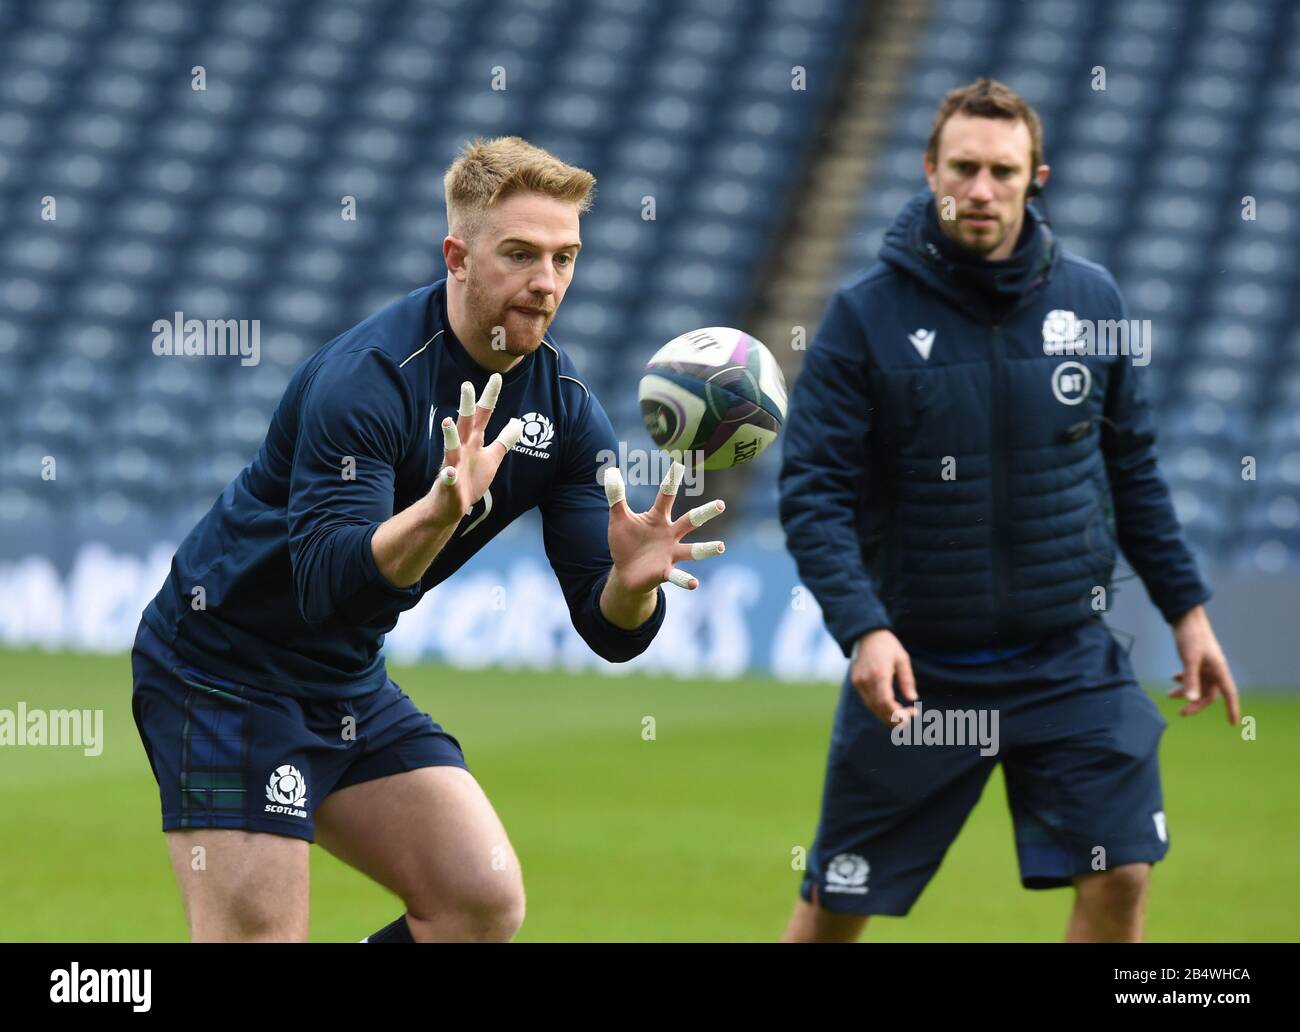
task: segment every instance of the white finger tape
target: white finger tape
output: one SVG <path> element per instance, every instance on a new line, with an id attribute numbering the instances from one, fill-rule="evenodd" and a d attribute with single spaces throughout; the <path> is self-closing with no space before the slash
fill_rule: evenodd
<path id="1" fill-rule="evenodd" d="M 690 590 L 691 584 L 695 579 L 685 571 L 675 568 L 669 571 L 668 581 L 674 585 Z"/>
<path id="2" fill-rule="evenodd" d="M 690 522 L 695 527 L 701 526 L 724 511 L 725 503 L 719 499 L 694 508 L 687 515 Z"/>
<path id="3" fill-rule="evenodd" d="M 510 419 L 499 435 L 497 441 L 503 445 L 507 452 L 517 444 L 522 434 L 523 422 L 518 417 Z"/>
<path id="4" fill-rule="evenodd" d="M 684 467 L 682 463 L 673 460 L 663 479 L 660 488 L 661 493 L 667 496 L 675 496 L 684 474 Z"/>
<path id="5" fill-rule="evenodd" d="M 454 421 L 449 419 L 443 422 L 444 448 L 445 451 L 450 451 L 460 447 L 460 442 L 457 428 Z"/>
<path id="6" fill-rule="evenodd" d="M 477 406 L 491 411 L 495 409 L 502 385 L 502 376 L 498 373 L 493 373 L 485 386 L 482 397 L 478 401 Z"/>
<path id="7" fill-rule="evenodd" d="M 698 560 L 714 557 L 721 554 L 726 550 L 723 541 L 714 541 L 712 542 L 699 542 L 691 543 L 691 559 Z"/>
<path id="8" fill-rule="evenodd" d="M 473 415 L 475 406 L 475 392 L 472 383 L 466 381 L 461 384 L 461 392 L 459 410 L 459 417 L 468 417 Z"/>
<path id="9" fill-rule="evenodd" d="M 619 469 L 615 466 L 610 466 L 605 470 L 604 483 L 605 492 L 609 506 L 612 507 L 625 500 L 625 485 Z"/>

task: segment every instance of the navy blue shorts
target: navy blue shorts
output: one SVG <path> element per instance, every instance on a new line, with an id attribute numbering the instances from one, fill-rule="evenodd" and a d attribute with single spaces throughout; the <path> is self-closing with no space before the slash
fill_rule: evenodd
<path id="1" fill-rule="evenodd" d="M 1136 681 L 1127 655 L 1099 619 L 1010 658 L 977 667 L 938 662 L 910 652 L 922 708 L 906 732 L 885 724 L 868 710 L 845 674 L 831 741 L 819 826 L 800 892 L 808 902 L 816 885 L 819 904 L 834 912 L 904 916 L 937 870 L 998 762 L 1003 764 L 1022 884 L 1029 889 L 1069 885 L 1073 876 L 1130 863 L 1160 861 L 1169 849 L 1156 750 L 1167 721 Z"/>
<path id="2" fill-rule="evenodd" d="M 161 793 L 163 831 L 199 828 L 229 828 L 272 833 L 314 841 L 313 811 L 330 793 L 355 784 L 426 766 L 466 766 L 460 744 L 419 708 L 390 678 L 383 688 L 353 699 L 319 700 L 276 694 L 195 670 L 142 622 L 132 650 L 134 718 Z"/>

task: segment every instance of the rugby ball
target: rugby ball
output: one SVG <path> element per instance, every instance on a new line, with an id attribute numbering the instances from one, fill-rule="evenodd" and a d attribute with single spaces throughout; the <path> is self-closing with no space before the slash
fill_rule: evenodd
<path id="1" fill-rule="evenodd" d="M 691 462 L 709 471 L 730 468 L 752 460 L 776 439 L 787 413 L 787 393 L 783 374 L 771 353 L 759 340 L 740 330 L 727 327 L 707 327 L 680 335 L 659 349 L 648 362 L 639 384 L 638 396 L 644 424 L 656 445 L 684 463 L 689 452 Z"/>

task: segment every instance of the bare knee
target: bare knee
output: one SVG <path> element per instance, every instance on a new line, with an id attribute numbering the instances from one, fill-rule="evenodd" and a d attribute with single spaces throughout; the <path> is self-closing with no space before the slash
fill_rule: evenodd
<path id="1" fill-rule="evenodd" d="M 231 885 L 217 881 L 205 886 L 202 874 L 190 882 L 187 903 L 192 940 L 196 942 L 306 942 L 308 937 L 309 903 L 305 885 L 272 886 L 252 880 Z"/>
<path id="2" fill-rule="evenodd" d="M 1150 876 L 1150 864 L 1139 863 L 1122 865 L 1111 870 L 1083 876 L 1075 881 L 1080 904 L 1093 910 L 1118 915 L 1128 914 L 1141 908 L 1145 898 Z"/>
<path id="3" fill-rule="evenodd" d="M 508 942 L 515 936 L 522 925 L 525 915 L 525 899 L 522 882 L 516 878 L 492 887 L 468 900 L 462 911 L 463 916 L 475 941 Z"/>
<path id="4" fill-rule="evenodd" d="M 306 942 L 308 937 L 308 925 L 305 914 L 287 911 L 283 906 L 249 900 L 229 900 L 213 905 L 191 907 L 190 920 L 192 942 Z"/>
<path id="5" fill-rule="evenodd" d="M 408 901 L 408 920 L 415 941 L 509 942 L 516 935 L 524 920 L 526 906 L 522 881 L 518 876 L 511 877 L 505 872 L 496 872 L 498 877 L 487 877 L 449 892 L 444 890 L 439 896 L 429 893 Z"/>

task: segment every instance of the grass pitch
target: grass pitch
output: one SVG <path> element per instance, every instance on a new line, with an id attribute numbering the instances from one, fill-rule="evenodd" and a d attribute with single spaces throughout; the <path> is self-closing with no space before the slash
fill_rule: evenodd
<path id="1" fill-rule="evenodd" d="M 811 845 L 837 685 L 760 680 L 712 681 L 393 666 L 393 679 L 461 741 L 471 768 L 499 811 L 522 862 L 529 910 L 518 940 L 773 940 L 779 936 L 797 894 L 796 850 Z M 161 832 L 157 790 L 131 717 L 129 657 L 0 651 L 0 707 L 103 708 L 104 752 L 88 758 L 78 748 L 0 746 L 0 939 L 11 941 L 180 941 L 187 938 L 183 914 Z M 1220 705 L 1194 718 L 1177 717 L 1178 701 L 1155 696 L 1170 723 L 1160 750 L 1172 851 L 1155 870 L 1147 927 L 1152 941 L 1296 940 L 1300 899 L 1294 859 L 1300 852 L 1295 744 L 1300 741 L 1300 697 L 1246 693 L 1242 712 L 1256 718 L 1256 741 L 1227 725 Z M 1020 887 L 1000 770 L 909 918 L 874 918 L 865 938 L 877 941 L 1052 941 L 1061 938 L 1073 894 L 1068 890 L 1029 892 Z M 312 940 L 354 942 L 402 913 L 396 898 L 318 848 L 312 850 Z M 646 717 L 654 718 L 654 739 L 643 738 Z"/>

